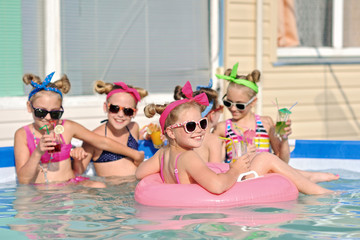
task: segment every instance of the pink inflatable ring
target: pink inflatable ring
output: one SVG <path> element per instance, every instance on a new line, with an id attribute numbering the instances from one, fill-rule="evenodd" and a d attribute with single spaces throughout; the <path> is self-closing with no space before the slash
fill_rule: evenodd
<path id="1" fill-rule="evenodd" d="M 144 177 L 137 185 L 135 191 L 135 200 L 141 204 L 151 206 L 176 207 L 231 207 L 287 201 L 298 199 L 298 191 L 295 185 L 289 180 L 282 175 L 273 173 L 243 181 L 235 183 L 235 185 L 225 192 L 221 194 L 214 194 L 209 192 L 197 184 L 165 184 L 162 181 L 159 173 Z M 229 169 L 229 165 L 225 163 L 221 164 L 212 164 L 207 165 L 215 172 L 225 172 Z"/>

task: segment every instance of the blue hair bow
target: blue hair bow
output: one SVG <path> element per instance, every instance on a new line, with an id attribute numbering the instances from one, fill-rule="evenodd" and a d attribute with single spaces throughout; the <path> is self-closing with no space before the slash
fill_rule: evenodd
<path id="1" fill-rule="evenodd" d="M 202 88 L 212 88 L 213 84 L 213 80 L 211 79 L 210 78 L 208 86 L 204 86 L 200 85 L 196 87 L 197 92 L 198 91 Z"/>
<path id="2" fill-rule="evenodd" d="M 201 114 L 203 118 L 204 117 L 211 111 L 211 110 L 213 106 L 213 101 L 209 102 L 209 104 Z M 202 88 L 207 88 L 211 89 L 213 85 L 213 80 L 211 79 L 210 78 L 208 86 L 204 86 L 200 85 L 196 87 L 197 92 L 198 91 Z"/>
<path id="3" fill-rule="evenodd" d="M 60 94 L 60 95 L 62 99 L 62 93 L 59 89 L 51 87 L 47 87 L 48 84 L 50 83 L 53 76 L 55 72 L 55 71 L 51 73 L 45 78 L 45 79 L 42 83 L 42 84 L 35 83 L 34 81 L 31 81 L 31 85 L 35 88 L 30 92 L 28 99 L 29 100 L 33 95 L 42 90 L 48 91 L 52 91 L 57 93 Z"/>

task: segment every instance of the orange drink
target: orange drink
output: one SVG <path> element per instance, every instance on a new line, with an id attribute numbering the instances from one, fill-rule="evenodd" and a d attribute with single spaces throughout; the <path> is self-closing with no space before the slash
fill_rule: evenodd
<path id="1" fill-rule="evenodd" d="M 162 147 L 164 143 L 163 142 L 161 138 L 161 130 L 159 125 L 158 124 L 150 123 L 147 128 L 147 132 L 150 136 L 153 143 L 154 147 L 158 149 Z"/>

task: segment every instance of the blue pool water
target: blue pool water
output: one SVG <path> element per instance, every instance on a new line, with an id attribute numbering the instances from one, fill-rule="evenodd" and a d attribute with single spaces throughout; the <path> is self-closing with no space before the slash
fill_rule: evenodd
<path id="1" fill-rule="evenodd" d="M 0 233 L 1 239 L 139 239 L 143 238 L 154 239 L 283 239 L 360 239 L 360 192 L 359 188 L 360 178 L 359 173 L 346 170 L 337 171 L 342 178 L 337 181 L 321 183 L 324 187 L 336 190 L 337 194 L 322 196 L 306 196 L 301 194 L 296 201 L 263 205 L 221 209 L 196 209 L 160 208 L 142 206 L 133 201 L 134 189 L 137 182 L 132 179 L 113 179 L 109 187 L 105 189 L 91 189 L 78 186 L 69 186 L 58 188 L 38 188 L 33 186 L 4 183 L 0 185 Z"/>

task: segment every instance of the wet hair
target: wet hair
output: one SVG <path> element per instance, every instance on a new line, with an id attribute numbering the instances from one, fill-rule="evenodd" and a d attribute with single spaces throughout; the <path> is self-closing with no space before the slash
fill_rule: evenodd
<path id="1" fill-rule="evenodd" d="M 178 120 L 179 116 L 179 112 L 192 107 L 197 107 L 201 112 L 202 110 L 202 105 L 201 105 L 194 101 L 190 101 L 184 103 L 177 106 L 171 111 L 167 117 L 164 125 L 164 129 L 173 124 Z M 155 104 L 151 103 L 144 107 L 144 112 L 146 117 L 151 118 L 157 114 L 161 115 L 169 104 Z"/>
<path id="2" fill-rule="evenodd" d="M 106 94 L 106 95 L 113 90 L 118 89 L 122 89 L 122 87 L 114 84 L 112 83 L 105 83 L 105 82 L 101 80 L 97 80 L 94 85 L 94 91 L 100 94 Z M 130 88 L 132 88 L 136 89 L 139 94 L 141 99 L 142 99 L 148 95 L 148 91 L 142 88 L 136 87 L 130 86 L 132 85 L 126 85 Z"/>
<path id="3" fill-rule="evenodd" d="M 54 82 L 50 82 L 46 87 L 49 87 L 58 89 L 62 94 L 66 94 L 70 91 L 71 85 L 69 80 L 66 74 L 64 74 L 60 79 Z M 32 81 L 36 83 L 41 85 L 42 83 L 41 78 L 36 75 L 29 73 L 25 73 L 27 74 L 24 74 L 22 79 L 23 81 L 26 85 L 30 85 Z M 36 99 L 44 94 L 53 91 L 47 91 L 41 90 L 33 95 L 30 99 L 31 103 L 32 102 Z M 57 94 L 59 97 L 60 101 L 62 101 L 61 95 Z"/>
<path id="4" fill-rule="evenodd" d="M 243 79 L 247 80 L 256 84 L 260 82 L 260 78 L 261 74 L 259 70 L 256 69 L 247 75 L 236 75 L 236 78 L 239 79 Z M 251 98 L 256 95 L 256 92 L 250 88 L 243 85 L 234 83 L 235 82 L 230 82 L 228 88 L 231 87 L 244 88 L 246 89 L 249 96 Z M 230 68 L 225 71 L 224 75 L 230 76 L 232 69 Z"/>

